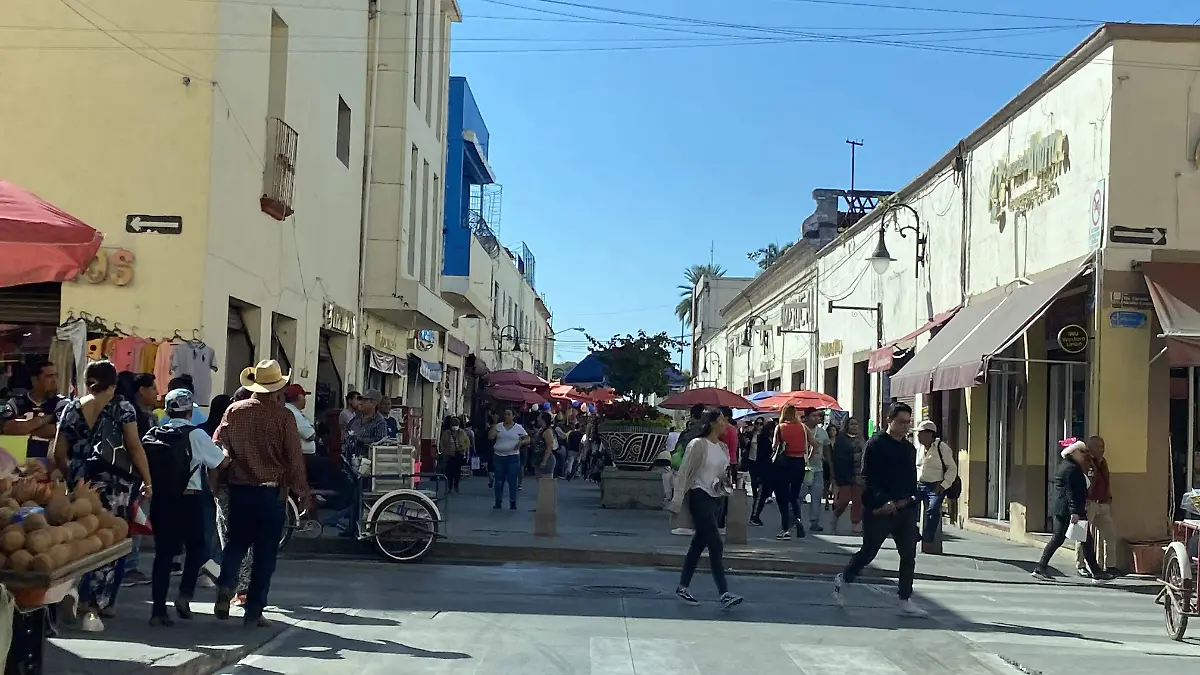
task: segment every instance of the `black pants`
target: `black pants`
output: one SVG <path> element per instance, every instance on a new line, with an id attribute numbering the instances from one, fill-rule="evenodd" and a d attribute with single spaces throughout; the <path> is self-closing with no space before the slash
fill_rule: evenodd
<path id="1" fill-rule="evenodd" d="M 180 597 L 190 599 L 194 594 L 200 568 L 208 560 L 211 547 L 206 539 L 204 494 L 198 493 L 173 496 L 157 495 L 151 502 L 150 512 L 155 548 L 155 553 L 152 571 L 152 614 L 158 616 L 166 615 L 166 600 L 169 593 L 173 558 L 186 549 L 185 560 L 180 585 Z"/>
<path id="2" fill-rule="evenodd" d="M 862 546 L 853 556 L 843 572 L 844 580 L 848 583 L 853 582 L 862 570 L 874 560 L 886 539 L 891 537 L 895 544 L 900 560 L 899 566 L 898 595 L 904 601 L 912 596 L 916 557 L 916 549 L 919 538 L 918 525 L 919 509 L 913 504 L 892 515 L 875 515 L 868 512 L 864 513 Z"/>
<path id="3" fill-rule="evenodd" d="M 692 517 L 694 533 L 685 558 L 679 585 L 684 588 L 689 586 L 704 549 L 708 550 L 711 571 L 719 593 L 723 594 L 728 591 L 722 559 L 723 543 L 718 530 L 718 515 L 723 500 L 712 496 L 697 487 L 686 494 L 687 506 Z"/>
<path id="4" fill-rule="evenodd" d="M 448 479 L 448 489 L 458 491 L 461 479 L 462 469 L 465 463 L 464 457 L 458 453 L 452 453 L 445 458 L 445 468 Z"/>
<path id="5" fill-rule="evenodd" d="M 805 475 L 805 462 L 803 457 L 794 457 L 783 455 L 772 465 L 772 477 L 775 485 L 774 490 L 781 517 L 781 531 L 789 531 L 794 523 L 800 529 L 801 513 L 799 499 Z"/>
<path id="6" fill-rule="evenodd" d="M 1053 531 L 1052 536 L 1044 549 L 1037 569 L 1041 571 L 1046 570 L 1053 555 L 1066 541 L 1066 533 L 1071 523 L 1070 515 L 1054 515 L 1053 520 Z M 1089 535 L 1086 541 L 1079 544 L 1084 548 L 1085 561 L 1093 573 L 1103 571 L 1096 558 L 1093 543 Z"/>
<path id="7" fill-rule="evenodd" d="M 754 501 L 752 515 L 757 518 L 765 508 L 767 501 L 774 491 L 770 458 L 760 458 L 751 463 L 750 470 L 752 489 L 754 493 Z"/>

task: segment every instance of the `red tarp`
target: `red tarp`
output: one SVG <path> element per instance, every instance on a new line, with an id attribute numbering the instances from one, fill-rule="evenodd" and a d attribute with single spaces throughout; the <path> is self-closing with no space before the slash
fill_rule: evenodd
<path id="1" fill-rule="evenodd" d="M 26 284 L 72 280 L 91 263 L 100 246 L 103 234 L 36 196 L 6 181 L 0 181 L 0 261 L 0 288 Z"/>

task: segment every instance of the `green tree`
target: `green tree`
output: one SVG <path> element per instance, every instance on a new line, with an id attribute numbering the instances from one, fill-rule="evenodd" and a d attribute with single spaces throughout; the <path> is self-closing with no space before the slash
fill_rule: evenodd
<path id="1" fill-rule="evenodd" d="M 693 265 L 685 270 L 685 279 L 687 283 L 678 286 L 680 293 L 680 299 L 675 309 L 676 316 L 688 326 L 692 325 L 692 297 L 695 286 L 702 277 L 707 276 L 714 278 L 722 278 L 726 272 L 722 266 L 714 264 Z"/>
<path id="2" fill-rule="evenodd" d="M 788 242 L 782 246 L 772 243 L 755 251 L 748 253 L 747 257 L 758 264 L 760 270 L 766 270 L 787 252 L 794 244 L 794 242 Z"/>
<path id="3" fill-rule="evenodd" d="M 665 331 L 651 336 L 640 330 L 636 335 L 615 336 L 606 342 L 601 342 L 588 335 L 588 339 L 592 346 L 591 350 L 605 365 L 608 384 L 619 394 L 637 398 L 651 394 L 664 396 L 670 393 L 666 373 L 673 365 L 671 354 L 680 347 L 680 341 L 670 338 Z"/>

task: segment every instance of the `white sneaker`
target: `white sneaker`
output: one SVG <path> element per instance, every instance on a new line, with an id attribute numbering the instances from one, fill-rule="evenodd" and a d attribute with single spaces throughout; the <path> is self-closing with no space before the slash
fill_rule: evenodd
<path id="1" fill-rule="evenodd" d="M 99 616 L 93 612 L 89 612 L 82 619 L 79 626 L 80 630 L 87 632 L 100 632 L 104 631 L 104 625 Z"/>
<path id="2" fill-rule="evenodd" d="M 833 597 L 836 603 L 841 607 L 844 603 L 844 599 L 843 592 L 845 584 L 844 576 L 841 572 L 835 575 L 834 580 Z"/>
<path id="3" fill-rule="evenodd" d="M 206 575 L 200 575 L 197 581 L 197 585 L 202 588 L 215 588 L 216 584 L 212 578 Z"/>
<path id="4" fill-rule="evenodd" d="M 720 609 L 726 611 L 742 603 L 744 599 L 742 597 L 727 591 L 720 597 Z"/>
<path id="5" fill-rule="evenodd" d="M 911 599 L 901 600 L 898 609 L 900 615 L 908 617 L 921 618 L 927 617 L 928 613 L 924 609 L 917 605 L 911 600 Z"/>
<path id="6" fill-rule="evenodd" d="M 672 535 L 681 536 L 687 536 L 689 537 L 694 535 L 694 530 L 687 528 L 676 528 L 670 531 Z"/>

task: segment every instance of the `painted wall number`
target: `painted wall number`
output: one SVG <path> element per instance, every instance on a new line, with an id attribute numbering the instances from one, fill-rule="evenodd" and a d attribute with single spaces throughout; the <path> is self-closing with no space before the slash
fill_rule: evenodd
<path id="1" fill-rule="evenodd" d="M 107 282 L 117 286 L 126 286 L 132 282 L 134 275 L 134 255 L 131 251 L 124 249 L 100 249 L 95 257 L 83 273 L 81 279 L 91 284 L 101 284 Z"/>

